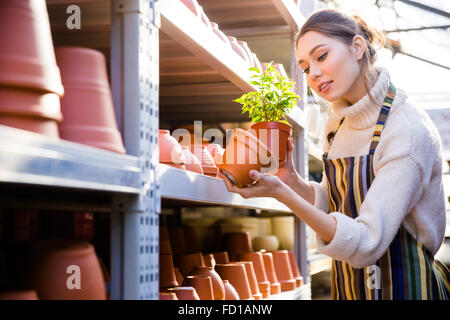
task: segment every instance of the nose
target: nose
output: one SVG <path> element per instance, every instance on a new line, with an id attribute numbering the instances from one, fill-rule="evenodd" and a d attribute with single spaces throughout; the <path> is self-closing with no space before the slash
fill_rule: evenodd
<path id="1" fill-rule="evenodd" d="M 319 77 L 320 77 L 322 73 L 321 72 L 320 68 L 317 67 L 313 65 L 311 65 L 310 68 L 310 73 L 309 71 L 311 79 L 315 80 Z"/>

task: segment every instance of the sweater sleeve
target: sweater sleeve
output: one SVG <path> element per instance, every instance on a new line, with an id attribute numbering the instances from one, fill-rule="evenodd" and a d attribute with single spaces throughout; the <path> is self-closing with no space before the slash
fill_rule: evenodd
<path id="1" fill-rule="evenodd" d="M 422 180 L 422 171 L 419 164 L 407 153 L 403 156 L 384 163 L 376 172 L 376 176 L 371 185 L 360 208 L 359 216 L 354 219 L 349 217 L 342 213 L 336 212 L 329 213 L 337 220 L 336 231 L 334 237 L 330 242 L 326 243 L 316 235 L 316 239 L 319 250 L 336 260 L 345 261 L 355 268 L 361 268 L 373 264 L 385 253 L 398 231 L 403 220 L 419 200 L 423 191 Z"/>
<path id="2" fill-rule="evenodd" d="M 323 177 L 321 183 L 318 183 L 314 181 L 309 181 L 312 186 L 314 190 L 314 206 L 323 211 L 328 213 L 329 212 L 328 191 L 328 185 L 327 178 L 325 172 L 323 172 Z"/>

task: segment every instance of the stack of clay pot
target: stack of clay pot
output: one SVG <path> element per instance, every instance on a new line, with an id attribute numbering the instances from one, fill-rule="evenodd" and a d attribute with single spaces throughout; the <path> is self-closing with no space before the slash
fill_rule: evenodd
<path id="1" fill-rule="evenodd" d="M 99 261 L 93 246 L 88 242 L 63 239 L 50 239 L 48 240 L 41 240 L 33 243 L 29 257 L 30 260 L 24 277 L 26 286 L 36 291 L 39 299 L 48 300 L 102 300 L 106 299 L 105 283 Z"/>
<path id="2" fill-rule="evenodd" d="M 61 72 L 61 76 L 65 91 L 65 96 L 60 100 L 64 119 L 59 127 L 61 138 L 68 140 L 119 153 L 125 153 L 120 132 L 117 127 L 107 71 L 105 58 L 102 53 L 94 49 L 78 47 L 60 47 L 55 50 L 57 62 Z"/>
<path id="3" fill-rule="evenodd" d="M 175 138 L 170 135 L 170 130 L 160 129 L 158 137 L 159 151 L 159 162 L 165 164 L 166 164 L 179 169 L 185 170 L 186 168 L 185 164 L 186 160 L 183 151 L 182 147 Z"/>
<path id="4" fill-rule="evenodd" d="M 59 70 L 56 62 L 47 10 L 45 0 L 1 0 L 0 5 L 0 41 L 1 45 L 0 56 L 0 124 L 38 133 L 55 138 L 59 138 L 58 124 L 62 119 L 60 100 L 64 93 Z"/>

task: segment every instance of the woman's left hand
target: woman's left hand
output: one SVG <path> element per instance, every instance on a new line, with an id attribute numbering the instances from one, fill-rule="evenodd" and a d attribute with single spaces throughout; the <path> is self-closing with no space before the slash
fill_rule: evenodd
<path id="1" fill-rule="evenodd" d="M 221 172 L 219 174 L 225 182 L 226 187 L 228 191 L 240 194 L 244 199 L 250 198 L 261 197 L 271 197 L 277 199 L 280 193 L 285 185 L 277 176 L 273 175 L 265 175 L 255 170 L 251 170 L 249 174 L 252 179 L 256 181 L 254 184 L 240 188 L 232 183 L 228 177 Z"/>

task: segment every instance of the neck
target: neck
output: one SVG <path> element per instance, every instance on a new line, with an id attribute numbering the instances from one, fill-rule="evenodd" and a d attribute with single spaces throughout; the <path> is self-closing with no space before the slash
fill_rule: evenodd
<path id="1" fill-rule="evenodd" d="M 351 87 L 342 97 L 343 99 L 349 103 L 349 105 L 352 105 L 359 101 L 361 98 L 368 94 L 363 77 L 364 76 L 360 73 Z M 369 73 L 369 91 L 374 85 L 376 81 L 376 74 L 375 70 L 372 69 Z"/>

